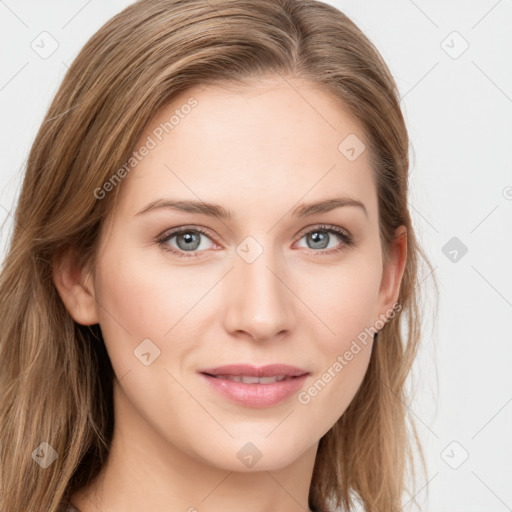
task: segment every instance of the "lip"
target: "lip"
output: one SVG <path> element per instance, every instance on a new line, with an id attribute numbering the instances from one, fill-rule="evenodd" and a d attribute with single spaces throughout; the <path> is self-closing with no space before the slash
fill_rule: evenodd
<path id="1" fill-rule="evenodd" d="M 242 364 L 235 364 L 200 370 L 201 377 L 207 381 L 211 388 L 232 401 L 246 407 L 263 408 L 278 404 L 300 390 L 309 374 L 306 370 L 283 364 L 275 364 L 258 367 Z M 241 382 L 237 382 L 214 376 L 228 376 L 270 377 L 280 375 L 286 376 L 286 380 L 263 384 L 256 383 L 248 384 Z"/>
<path id="2" fill-rule="evenodd" d="M 241 375 L 257 377 L 270 377 L 278 375 L 283 375 L 291 377 L 296 377 L 308 373 L 307 371 L 296 367 L 284 364 L 274 364 L 258 367 L 246 364 L 232 364 L 213 368 L 200 370 L 199 372 L 201 373 L 213 375 L 228 375 L 239 376 Z"/>

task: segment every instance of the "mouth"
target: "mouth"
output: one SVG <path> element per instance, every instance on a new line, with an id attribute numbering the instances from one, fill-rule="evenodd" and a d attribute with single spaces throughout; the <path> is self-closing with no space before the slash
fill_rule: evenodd
<path id="1" fill-rule="evenodd" d="M 245 375 L 216 375 L 205 373 L 204 374 L 214 378 L 228 380 L 234 382 L 240 382 L 246 384 L 269 384 L 297 378 L 299 377 L 294 376 L 290 376 L 280 375 L 265 377 L 257 377 Z"/>
<path id="2" fill-rule="evenodd" d="M 276 364 L 259 367 L 243 364 L 241 365 L 230 365 L 214 368 L 201 370 L 198 372 L 209 384 L 212 389 L 220 393 L 223 397 L 235 402 L 240 405 L 247 407 L 268 407 L 282 402 L 298 391 L 303 385 L 306 378 L 311 374 L 307 371 L 290 365 Z"/>

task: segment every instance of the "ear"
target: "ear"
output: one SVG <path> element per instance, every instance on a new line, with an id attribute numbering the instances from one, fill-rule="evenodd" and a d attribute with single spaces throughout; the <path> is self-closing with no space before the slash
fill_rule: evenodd
<path id="1" fill-rule="evenodd" d="M 396 229 L 391 245 L 388 261 L 384 263 L 383 271 L 379 293 L 379 306 L 378 313 L 389 318 L 389 312 L 397 302 L 407 257 L 407 228 L 403 225 Z"/>
<path id="2" fill-rule="evenodd" d="M 53 281 L 66 308 L 74 320 L 78 323 L 84 325 L 91 325 L 99 323 L 93 282 L 91 274 L 87 273 L 85 268 L 80 268 L 78 263 L 79 259 L 74 248 L 68 247 L 57 254 L 54 260 L 53 269 Z"/>

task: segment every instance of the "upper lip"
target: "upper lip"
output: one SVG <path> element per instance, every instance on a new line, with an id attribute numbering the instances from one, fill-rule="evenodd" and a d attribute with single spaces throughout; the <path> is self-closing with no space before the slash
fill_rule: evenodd
<path id="1" fill-rule="evenodd" d="M 295 377 L 304 375 L 308 373 L 307 371 L 296 367 L 284 364 L 272 364 L 258 367 L 246 364 L 231 364 L 233 365 L 228 365 L 200 370 L 201 373 L 212 375 L 221 375 L 244 376 L 262 377 L 283 376 Z"/>

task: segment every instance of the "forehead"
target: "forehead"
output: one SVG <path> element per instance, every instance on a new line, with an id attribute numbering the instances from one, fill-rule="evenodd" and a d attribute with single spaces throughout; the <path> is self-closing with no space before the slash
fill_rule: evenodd
<path id="1" fill-rule="evenodd" d="M 135 146 L 135 151 L 145 146 L 150 147 L 123 181 L 120 208 L 132 216 L 149 202 L 166 196 L 214 202 L 228 207 L 232 211 L 250 214 L 269 209 L 271 204 L 288 208 L 301 201 L 305 202 L 336 194 L 352 196 L 364 202 L 370 211 L 377 207 L 371 166 L 366 135 L 357 120 L 350 116 L 337 99 L 303 79 L 264 79 L 246 86 L 199 86 L 183 92 L 156 114 Z"/>

